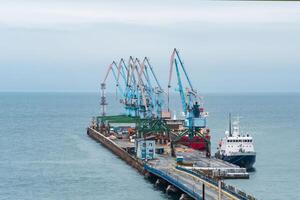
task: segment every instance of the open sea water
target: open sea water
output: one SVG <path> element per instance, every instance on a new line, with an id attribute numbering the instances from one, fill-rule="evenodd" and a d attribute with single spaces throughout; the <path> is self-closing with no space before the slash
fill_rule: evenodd
<path id="1" fill-rule="evenodd" d="M 166 199 L 170 198 L 163 192 L 157 189 L 134 170 L 117 157 L 86 135 L 86 129 L 92 117 L 99 114 L 99 94 L 95 93 L 0 93 L 0 199 L 15 200 L 50 200 L 55 199 L 75 200 L 118 199 L 141 200 Z M 257 154 L 256 171 L 252 173 L 249 180 L 231 180 L 226 182 L 240 187 L 260 199 L 300 199 L 300 103 L 300 94 L 279 94 L 204 94 L 206 110 L 210 113 L 208 124 L 212 132 L 212 150 L 216 151 L 218 140 L 224 136 L 224 131 L 228 126 L 228 112 L 241 116 L 241 127 L 243 131 L 251 133 L 254 138 Z M 115 114 L 121 111 L 121 107 L 113 97 L 109 97 L 108 112 Z M 179 102 L 173 104 L 180 106 Z"/>

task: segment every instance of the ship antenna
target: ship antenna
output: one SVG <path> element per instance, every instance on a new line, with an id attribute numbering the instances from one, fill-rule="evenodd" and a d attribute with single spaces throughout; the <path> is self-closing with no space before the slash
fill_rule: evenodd
<path id="1" fill-rule="evenodd" d="M 231 118 L 231 113 L 229 113 L 229 134 L 230 138 L 232 135 L 232 131 Z"/>

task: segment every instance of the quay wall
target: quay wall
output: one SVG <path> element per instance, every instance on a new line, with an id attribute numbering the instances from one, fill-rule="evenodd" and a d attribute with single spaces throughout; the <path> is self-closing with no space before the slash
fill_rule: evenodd
<path id="1" fill-rule="evenodd" d="M 144 167 L 144 163 L 131 155 L 123 149 L 120 147 L 113 141 L 106 137 L 102 134 L 94 129 L 93 129 L 89 127 L 87 130 L 87 134 L 92 138 L 98 142 L 99 142 L 111 151 L 118 156 L 128 164 L 136 169 L 141 173 L 144 174 L 145 172 Z"/>

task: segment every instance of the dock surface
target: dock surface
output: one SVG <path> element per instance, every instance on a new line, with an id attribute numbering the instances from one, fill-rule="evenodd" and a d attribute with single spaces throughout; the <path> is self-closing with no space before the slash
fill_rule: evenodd
<path id="1" fill-rule="evenodd" d="M 146 168 L 153 173 L 159 176 L 163 176 L 164 178 L 171 179 L 173 184 L 177 187 L 181 189 L 190 195 L 195 199 L 202 199 L 203 185 L 204 183 L 205 187 L 205 199 L 212 200 L 218 199 L 218 187 L 196 176 L 176 168 L 175 161 L 172 162 L 171 158 L 166 158 L 160 157 L 160 159 L 155 161 L 148 161 Z M 240 199 L 225 191 L 222 191 L 222 199 L 227 200 L 233 200 Z"/>

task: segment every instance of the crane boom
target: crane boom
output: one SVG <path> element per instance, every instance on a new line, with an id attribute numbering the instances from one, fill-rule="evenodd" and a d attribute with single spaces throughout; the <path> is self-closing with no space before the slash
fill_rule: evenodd
<path id="1" fill-rule="evenodd" d="M 194 89 L 192 85 L 191 81 L 187 73 L 183 63 L 179 55 L 179 53 L 177 49 L 175 48 L 174 50 L 181 65 L 183 70 L 188 82 L 190 87 L 193 92 L 194 90 Z"/>
<path id="2" fill-rule="evenodd" d="M 185 99 L 185 94 L 183 88 L 180 74 L 177 62 L 177 59 L 175 59 L 175 66 L 177 77 L 178 84 L 179 88 L 179 92 L 180 94 L 181 100 L 183 111 L 185 114 L 186 116 L 187 114 L 187 107 Z"/>

